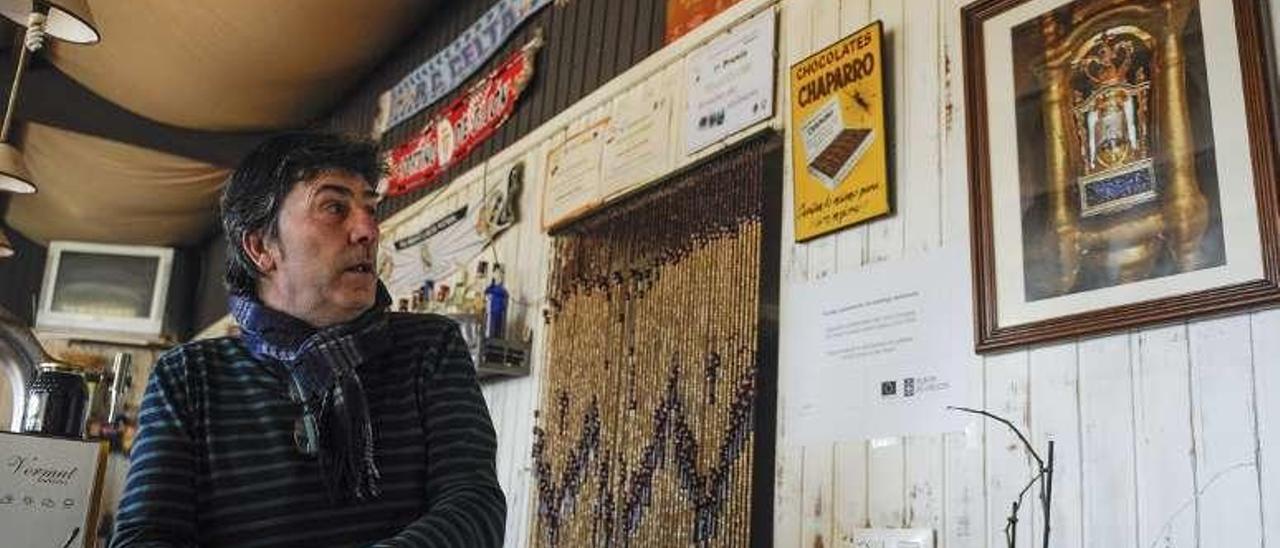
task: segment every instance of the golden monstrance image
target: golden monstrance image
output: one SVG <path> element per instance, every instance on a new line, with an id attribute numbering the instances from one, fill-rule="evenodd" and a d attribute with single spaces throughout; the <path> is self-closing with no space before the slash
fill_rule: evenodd
<path id="1" fill-rule="evenodd" d="M 1193 0 L 1143 1 L 1089 0 L 1072 2 L 1012 28 L 1012 39 L 1020 192 L 1025 300 L 1032 301 L 1224 265 L 1223 231 L 1199 3 Z"/>

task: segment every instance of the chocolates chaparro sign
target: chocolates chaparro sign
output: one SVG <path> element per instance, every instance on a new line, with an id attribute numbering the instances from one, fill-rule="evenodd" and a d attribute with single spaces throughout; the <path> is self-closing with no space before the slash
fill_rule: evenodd
<path id="1" fill-rule="evenodd" d="M 790 67 L 793 177 L 795 186 L 795 233 L 797 242 L 807 240 L 889 213 L 887 143 L 883 73 L 882 25 L 877 21 Z"/>
<path id="2" fill-rule="evenodd" d="M 516 101 L 532 76 L 534 68 L 533 58 L 542 41 L 535 39 L 513 54 L 491 73 L 443 110 L 440 114 L 428 122 L 420 133 L 391 151 L 388 158 L 389 172 L 379 184 L 379 193 L 390 196 L 399 195 L 429 185 L 448 167 L 466 156 L 480 143 L 492 135 L 514 111 Z"/>
<path id="3" fill-rule="evenodd" d="M 374 123 L 374 135 L 378 136 L 439 100 L 458 87 L 500 49 L 513 32 L 528 18 L 550 3 L 552 0 L 497 0 L 499 1 L 443 50 L 415 69 L 394 86 L 379 97 L 378 115 Z"/>

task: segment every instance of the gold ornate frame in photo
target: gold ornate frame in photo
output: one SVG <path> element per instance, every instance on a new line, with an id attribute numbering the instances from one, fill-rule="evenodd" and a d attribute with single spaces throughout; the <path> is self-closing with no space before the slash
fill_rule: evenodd
<path id="1" fill-rule="evenodd" d="M 981 0 L 963 8 L 963 21 L 977 350 L 982 351 L 1085 335 L 1280 301 L 1280 238 L 1278 220 L 1274 107 L 1265 11 L 1258 0 Z"/>

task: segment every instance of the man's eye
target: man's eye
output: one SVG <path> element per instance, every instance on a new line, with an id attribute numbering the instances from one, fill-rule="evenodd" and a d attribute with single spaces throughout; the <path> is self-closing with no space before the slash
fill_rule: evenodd
<path id="1" fill-rule="evenodd" d="M 346 212 L 347 208 L 345 204 L 338 202 L 327 202 L 322 206 L 324 211 L 328 213 L 335 214 L 342 214 Z"/>

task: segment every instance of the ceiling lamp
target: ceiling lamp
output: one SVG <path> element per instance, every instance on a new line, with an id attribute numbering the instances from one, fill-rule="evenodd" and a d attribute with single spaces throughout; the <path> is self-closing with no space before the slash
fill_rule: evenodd
<path id="1" fill-rule="evenodd" d="M 0 0 L 0 14 L 18 24 L 27 27 L 29 15 L 34 12 L 44 12 L 47 7 L 47 18 L 43 25 L 45 34 L 67 42 L 79 44 L 93 44 L 101 39 L 94 25 L 88 8 L 84 0 L 45 0 L 41 1 L 25 0 Z"/>
<path id="2" fill-rule="evenodd" d="M 92 24 L 87 7 L 82 0 L 24 0 L 0 0 L 0 14 L 27 28 L 23 45 L 20 49 L 19 56 L 0 132 L 0 191 L 19 193 L 34 193 L 36 189 L 19 150 L 8 142 L 8 138 L 21 80 L 31 53 L 42 49 L 46 35 L 69 42 L 81 44 L 91 44 L 99 41 L 100 35 Z"/>
<path id="3" fill-rule="evenodd" d="M 15 252 L 13 247 L 2 229 L 0 229 L 0 259 L 12 257 Z"/>

